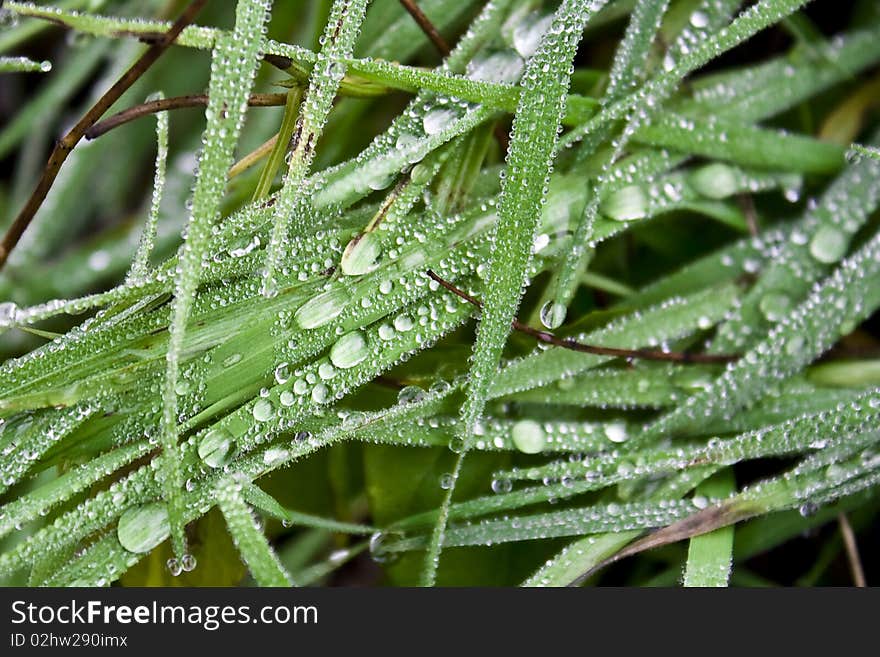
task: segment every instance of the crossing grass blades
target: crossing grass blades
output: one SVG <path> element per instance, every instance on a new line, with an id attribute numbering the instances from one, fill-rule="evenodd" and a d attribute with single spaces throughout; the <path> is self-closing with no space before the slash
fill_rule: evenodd
<path id="1" fill-rule="evenodd" d="M 35 586 L 392 584 L 553 586 L 589 583 L 725 585 L 865 583 L 858 543 L 870 539 L 880 505 L 880 335 L 875 314 L 880 303 L 880 7 L 870 0 L 836 3 L 830 13 L 823 0 L 463 0 L 192 3 L 65 0 L 51 3 L 4 2 L 0 85 L 21 100 L 0 126 L 0 156 L 13 164 L 2 178 L 0 307 L 0 582 Z M 772 554 L 800 549 L 804 572 L 774 569 Z M 73 123 L 46 163 L 54 135 Z"/>

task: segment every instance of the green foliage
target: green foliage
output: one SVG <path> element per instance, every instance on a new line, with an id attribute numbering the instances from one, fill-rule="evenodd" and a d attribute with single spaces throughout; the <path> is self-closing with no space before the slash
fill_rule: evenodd
<path id="1" fill-rule="evenodd" d="M 747 560 L 844 511 L 869 523 L 878 510 L 880 387 L 875 313 L 880 305 L 880 134 L 865 72 L 880 63 L 880 27 L 856 12 L 839 35 L 823 36 L 810 25 L 807 0 L 642 1 L 424 0 L 420 5 L 454 49 L 441 58 L 399 3 L 338 0 L 273 11 L 268 0 L 216 3 L 124 98 L 119 110 L 161 90 L 169 98 L 207 88 L 207 109 L 161 113 L 77 146 L 0 280 L 0 582 L 39 585 L 231 585 L 245 579 L 272 587 L 329 582 L 349 560 L 373 559 L 391 584 L 565 585 L 597 580 L 606 564 L 655 546 L 670 545 L 660 580 L 702 587 L 757 580 Z M 6 1 L 2 10 L 20 21 L 0 35 L 0 86 L 33 79 L 33 90 L 0 130 L 0 154 L 15 163 L 0 185 L 0 227 L 6 228 L 40 170 L 43 151 L 79 96 L 101 94 L 137 54 L 139 37 L 167 30 L 162 3 L 105 3 L 69 1 L 46 6 Z M 17 55 L 50 18 L 73 35 L 52 65 Z M 742 53 L 763 30 L 790 30 L 796 37 L 789 51 Z M 248 96 L 277 84 L 289 89 L 283 111 L 248 106 Z M 251 153 L 267 162 L 229 169 Z M 822 578 L 819 561 L 802 581 Z"/>

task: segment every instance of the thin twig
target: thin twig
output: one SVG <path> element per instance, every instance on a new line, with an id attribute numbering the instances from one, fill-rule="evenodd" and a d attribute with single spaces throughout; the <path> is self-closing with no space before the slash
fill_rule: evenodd
<path id="1" fill-rule="evenodd" d="M 61 140 L 56 142 L 41 176 L 32 194 L 5 234 L 0 242 L 0 267 L 1 269 L 45 199 L 66 159 L 88 130 L 155 62 L 193 20 L 208 0 L 193 0 L 162 38 L 150 46 L 135 62 L 88 111 Z"/>
<path id="2" fill-rule="evenodd" d="M 684 352 L 669 352 L 643 349 L 633 350 L 584 344 L 569 338 L 560 338 L 550 332 L 533 328 L 514 319 L 512 323 L 513 329 L 531 336 L 544 343 L 578 352 L 615 357 L 634 358 L 645 360 L 685 363 L 705 363 L 720 364 L 732 362 L 738 359 L 739 355 L 715 354 L 695 354 Z M 478 308 L 482 307 L 481 302 L 475 298 L 439 276 L 431 270 L 427 270 L 427 275 L 446 289 Z"/>
<path id="3" fill-rule="evenodd" d="M 437 29 L 420 8 L 415 0 L 400 0 L 401 4 L 412 17 L 435 47 L 444 58 L 450 54 L 451 49 Z"/>
<path id="4" fill-rule="evenodd" d="M 757 220 L 757 213 L 752 196 L 748 194 L 740 194 L 737 199 L 741 209 L 745 217 L 748 230 L 750 235 L 753 237 L 757 236 L 759 232 L 759 228 Z"/>
<path id="5" fill-rule="evenodd" d="M 855 586 L 862 588 L 866 587 L 866 581 L 860 557 L 855 535 L 851 525 L 845 513 L 840 513 L 837 518 L 844 544 L 847 557 L 853 580 Z"/>
<path id="6" fill-rule="evenodd" d="M 90 140 L 97 138 L 126 123 L 148 115 L 164 111 L 203 106 L 207 106 L 209 98 L 206 94 L 195 94 L 155 100 L 130 107 L 115 114 L 106 119 L 95 124 L 85 132 L 85 137 Z M 248 105 L 254 107 L 266 107 L 284 105 L 287 93 L 275 93 L 273 94 L 255 94 L 249 97 Z"/>

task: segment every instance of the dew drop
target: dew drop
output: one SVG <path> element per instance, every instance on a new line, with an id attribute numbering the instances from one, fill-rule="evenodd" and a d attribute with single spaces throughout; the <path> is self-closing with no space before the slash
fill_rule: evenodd
<path id="1" fill-rule="evenodd" d="M 423 119 L 423 128 L 426 135 L 433 135 L 439 133 L 456 119 L 456 113 L 449 109 L 435 109 L 426 114 Z"/>
<path id="2" fill-rule="evenodd" d="M 337 340 L 335 344 L 330 348 L 330 362 L 342 369 L 347 369 L 356 365 L 364 360 L 369 352 L 366 339 L 361 331 L 352 331 L 351 333 L 347 333 Z"/>
<path id="3" fill-rule="evenodd" d="M 280 386 L 287 382 L 290 378 L 290 370 L 288 362 L 283 362 L 276 367 L 274 371 L 274 377 L 276 381 Z"/>
<path id="4" fill-rule="evenodd" d="M 126 550 L 136 553 L 147 553 L 164 541 L 170 534 L 170 526 L 167 508 L 158 502 L 127 509 L 120 518 L 117 527 L 117 537 L 120 543 Z"/>
<path id="5" fill-rule="evenodd" d="M 303 329 L 310 329 L 319 327 L 328 323 L 338 316 L 345 307 L 348 296 L 343 288 L 335 288 L 314 297 L 301 306 L 294 315 L 295 322 Z"/>
<path id="6" fill-rule="evenodd" d="M 274 409 L 271 402 L 266 399 L 259 399 L 254 405 L 252 411 L 254 419 L 260 422 L 264 422 L 270 420 L 274 414 Z"/>
<path id="7" fill-rule="evenodd" d="M 606 425 L 604 428 L 604 432 L 606 436 L 611 442 L 618 443 L 622 443 L 626 441 L 628 437 L 626 425 L 622 422 L 614 422 Z"/>
<path id="8" fill-rule="evenodd" d="M 844 233 L 835 227 L 829 226 L 822 226 L 817 231 L 810 242 L 809 246 L 809 250 L 812 256 L 818 261 L 827 264 L 831 264 L 837 262 L 846 253 L 847 247 L 847 239 Z"/>
<path id="9" fill-rule="evenodd" d="M 563 305 L 551 300 L 545 303 L 542 307 L 540 313 L 540 319 L 543 325 L 549 329 L 555 329 L 562 325 L 565 319 L 568 310 Z"/>
<path id="10" fill-rule="evenodd" d="M 406 386 L 399 391 L 398 396 L 398 403 L 403 404 L 407 404 L 421 401 L 424 397 L 424 392 L 420 387 L 411 385 L 410 386 Z"/>
<path id="11" fill-rule="evenodd" d="M 646 218 L 648 208 L 648 199 L 640 186 L 632 185 L 615 191 L 602 200 L 600 207 L 602 213 L 612 219 L 619 221 L 629 221 Z"/>
<path id="12" fill-rule="evenodd" d="M 199 444 L 198 451 L 199 458 L 211 468 L 217 468 L 223 466 L 227 461 L 230 454 L 233 443 L 233 435 L 226 429 L 221 427 L 212 429 L 204 436 Z"/>
<path id="13" fill-rule="evenodd" d="M 705 197 L 713 199 L 722 199 L 727 198 L 736 193 L 739 187 L 737 174 L 735 170 L 725 164 L 713 163 L 700 168 L 690 177 L 691 184 L 698 193 Z"/>
<path id="14" fill-rule="evenodd" d="M 0 328 L 7 328 L 14 325 L 18 309 L 18 306 L 13 302 L 4 302 L 0 304 Z"/>
<path id="15" fill-rule="evenodd" d="M 350 276 L 357 276 L 369 273 L 377 268 L 381 255 L 381 239 L 373 232 L 368 232 L 357 236 L 350 241 L 346 247 L 340 261 L 340 266 L 343 273 Z"/>
<path id="16" fill-rule="evenodd" d="M 321 404 L 326 402 L 329 396 L 329 391 L 328 387 L 324 384 L 318 384 L 312 389 L 311 396 L 312 400 L 316 403 Z"/>
<path id="17" fill-rule="evenodd" d="M 513 486 L 511 480 L 503 478 L 494 478 L 491 483 L 491 488 L 494 493 L 499 494 L 503 494 L 511 492 Z"/>
<path id="18" fill-rule="evenodd" d="M 511 435 L 514 446 L 521 452 L 527 454 L 536 454 L 541 452 L 544 448 L 546 444 L 546 435 L 540 424 L 532 420 L 520 420 L 514 424 L 511 431 Z"/>

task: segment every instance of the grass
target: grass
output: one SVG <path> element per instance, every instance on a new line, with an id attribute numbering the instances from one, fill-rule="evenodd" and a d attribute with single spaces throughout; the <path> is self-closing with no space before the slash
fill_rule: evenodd
<path id="1" fill-rule="evenodd" d="M 0 286 L 0 583 L 34 585 L 564 585 L 590 583 L 703 586 L 848 583 L 874 576 L 880 459 L 877 309 L 880 305 L 880 124 L 875 92 L 880 60 L 880 15 L 874 2 L 634 0 L 429 0 L 413 3 L 315 0 L 281 12 L 267 0 L 210 3 L 102 117 L 85 113 L 144 51 L 133 36 L 157 43 L 186 2 L 5 2 L 0 47 L 0 89 L 17 102 L 0 124 L 0 229 L 14 228 L 58 131 L 85 114 L 93 138 L 75 145 L 17 245 L 12 239 Z M 90 124 L 146 100 L 169 99 L 154 120 L 138 110 L 115 129 Z"/>

